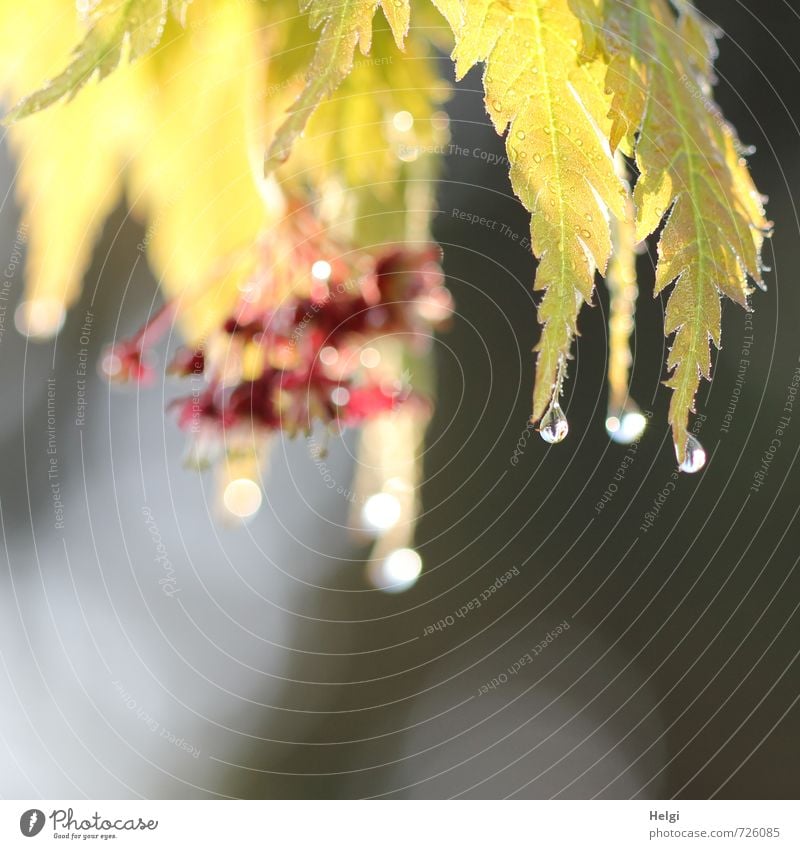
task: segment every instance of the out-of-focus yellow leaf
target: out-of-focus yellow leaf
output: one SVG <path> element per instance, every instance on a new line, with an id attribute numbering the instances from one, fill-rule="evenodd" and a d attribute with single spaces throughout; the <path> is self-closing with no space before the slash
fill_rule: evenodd
<path id="1" fill-rule="evenodd" d="M 92 5 L 87 15 L 88 31 L 74 52 L 67 67 L 32 94 L 27 95 L 4 119 L 9 123 L 39 111 L 62 99 L 71 99 L 92 78 L 103 79 L 118 67 L 125 52 L 131 62 L 145 54 L 160 41 L 167 15 L 167 0 L 100 0 Z"/>
<path id="2" fill-rule="evenodd" d="M 98 233 L 109 213 L 119 200 L 128 138 L 140 119 L 140 78 L 137 68 L 124 68 L 101 86 L 90 85 L 68 106 L 58 105 L 18 122 L 6 131 L 18 159 L 16 189 L 28 235 L 26 270 L 29 301 L 67 307 L 75 300 Z M 0 2 L 0 85 L 6 98 L 15 101 L 63 63 L 82 31 L 73 4 L 65 0 L 38 0 L 21 11 L 17 3 Z M 58 329 L 58 308 L 52 313 L 53 325 L 34 328 L 37 333 L 46 334 Z"/>
<path id="3" fill-rule="evenodd" d="M 442 137 L 431 124 L 433 114 L 450 92 L 435 73 L 435 57 L 430 55 L 430 45 L 410 34 L 405 53 L 398 53 L 387 30 L 377 28 L 371 55 L 356 63 L 352 73 L 332 97 L 321 104 L 310 120 L 301 143 L 297 145 L 293 157 L 280 172 L 281 176 L 293 173 L 320 186 L 337 177 L 351 188 L 370 187 L 379 196 L 393 193 L 392 183 L 404 162 L 412 162 L 431 150 Z"/>
<path id="4" fill-rule="evenodd" d="M 588 61 L 582 53 L 583 25 L 570 7 L 569 0 L 463 0 L 463 21 L 456 34 L 454 57 L 459 78 L 476 63 L 485 62 L 484 86 L 488 111 L 498 132 L 508 131 L 506 139 L 513 188 L 532 215 L 532 246 L 540 261 L 534 288 L 546 291 L 538 310 L 543 329 L 539 343 L 533 417 L 541 418 L 557 390 L 557 376 L 567 358 L 577 329 L 577 317 L 582 304 L 592 299 L 595 269 L 604 273 L 611 250 L 609 215 L 625 218 L 627 189 L 615 172 L 613 158 L 605 138 L 610 130 L 610 98 L 605 91 L 606 65 L 600 60 Z"/>
<path id="5" fill-rule="evenodd" d="M 309 23 L 313 29 L 321 28 L 315 54 L 307 73 L 305 87 L 291 108 L 289 115 L 274 137 L 267 154 L 266 167 L 270 171 L 287 159 L 294 142 L 302 133 L 310 117 L 319 104 L 341 84 L 353 69 L 356 45 L 365 56 L 370 52 L 373 29 L 373 18 L 377 8 L 381 7 L 390 26 L 397 46 L 402 49 L 409 25 L 409 0 L 301 0 L 301 11 L 309 13 Z"/>
<path id="6" fill-rule="evenodd" d="M 408 33 L 404 51 L 398 51 L 391 29 L 380 19 L 375 20 L 370 56 L 355 59 L 352 71 L 337 91 L 314 111 L 301 137 L 295 141 L 291 156 L 274 174 L 281 188 L 302 187 L 320 200 L 318 213 L 338 238 L 364 246 L 393 242 L 406 236 L 419 237 L 425 229 L 431 202 L 424 185 L 435 176 L 436 155 L 449 139 L 447 120 L 440 111 L 440 104 L 450 96 L 450 88 L 437 73 L 439 59 L 427 36 L 436 28 L 437 43 L 446 41 L 440 19 L 431 5 L 415 8 L 415 25 Z M 267 137 L 303 89 L 310 54 L 296 47 L 307 39 L 308 23 L 302 17 L 285 26 L 296 0 L 276 0 L 270 7 L 266 49 L 269 54 L 266 87 Z"/>
<path id="7" fill-rule="evenodd" d="M 77 295 L 98 232 L 128 181 L 130 206 L 147 219 L 147 233 L 143 243 L 167 297 L 182 295 L 182 323 L 192 342 L 222 317 L 246 269 L 238 250 L 252 247 L 258 233 L 278 212 L 260 176 L 260 75 L 263 60 L 256 41 L 260 23 L 257 4 L 196 1 L 190 6 L 190 32 L 173 25 L 158 52 L 98 83 L 87 85 L 70 104 L 57 105 L 14 124 L 8 131 L 19 161 L 17 189 L 30 236 L 26 273 L 29 302 L 70 305 Z M 5 88 L 13 98 L 30 89 L 68 54 L 81 32 L 70 0 L 42 0 L 21 12 L 15 4 L 1 3 Z"/>
<path id="8" fill-rule="evenodd" d="M 294 12 L 294 0 L 275 0 L 271 3 L 195 0 L 191 3 L 173 3 L 158 48 L 133 65 L 125 63 L 109 79 L 89 81 L 69 104 L 56 104 L 9 127 L 9 134 L 20 163 L 16 188 L 30 236 L 26 273 L 30 301 L 52 305 L 55 318 L 76 299 L 97 233 L 126 185 L 129 203 L 148 228 L 140 250 L 148 255 L 167 297 L 180 297 L 182 327 L 194 342 L 223 319 L 251 267 L 260 234 L 283 214 L 285 193 L 327 195 L 332 181 L 355 197 L 354 221 L 362 207 L 374 210 L 375 183 L 389 184 L 404 165 L 399 143 L 424 150 L 432 145 L 430 113 L 443 91 L 433 71 L 435 59 L 415 40 L 408 61 L 401 62 L 388 31 L 377 28 L 378 55 L 355 64 L 356 86 L 345 90 L 344 102 L 323 107 L 299 156 L 281 170 L 277 180 L 262 177 L 263 149 L 301 87 L 308 54 L 296 49 L 300 32 L 308 34 L 307 22 L 300 16 L 287 28 Z M 7 98 L 13 102 L 63 67 L 86 32 L 70 0 L 46 0 L 25 6 L 0 0 L 0 45 L 3 49 L 0 83 Z M 415 117 L 414 131 L 392 137 L 391 116 L 405 109 Z M 381 197 L 395 209 L 402 195 L 393 189 Z M 398 220 L 390 214 L 383 217 L 385 239 Z M 370 238 L 380 237 L 380 228 L 370 227 Z M 56 331 L 56 319 L 42 332 Z M 395 38 L 402 36 L 394 17 Z M 357 134 L 353 144 L 344 135 Z"/>
<path id="9" fill-rule="evenodd" d="M 638 295 L 638 284 L 636 266 L 635 216 L 632 209 L 633 203 L 630 199 L 627 220 L 613 222 L 612 229 L 613 252 L 606 274 L 606 283 L 609 293 L 608 335 L 609 339 L 608 365 L 609 411 L 621 422 L 628 399 L 630 372 L 633 360 L 630 342 L 633 331 L 636 302 Z M 621 176 L 626 176 L 626 165 L 621 155 L 617 154 L 617 169 Z"/>
<path id="10" fill-rule="evenodd" d="M 179 22 L 181 26 L 185 26 L 186 20 L 187 12 L 192 0 L 169 0 L 170 10 L 175 20 Z"/>
<path id="11" fill-rule="evenodd" d="M 195 0 L 188 8 L 187 29 L 170 32 L 165 49 L 139 63 L 151 77 L 146 119 L 132 141 L 129 171 L 129 204 L 147 223 L 146 245 L 152 263 L 168 298 L 180 296 L 184 330 L 194 343 L 220 318 L 233 296 L 241 263 L 240 252 L 252 247 L 261 229 L 273 222 L 282 209 L 270 195 L 261 174 L 264 60 L 258 41 L 260 21 L 257 4 Z"/>

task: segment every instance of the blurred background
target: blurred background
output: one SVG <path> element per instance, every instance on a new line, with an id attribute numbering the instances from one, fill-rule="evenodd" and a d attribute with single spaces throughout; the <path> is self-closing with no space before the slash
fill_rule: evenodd
<path id="1" fill-rule="evenodd" d="M 15 331 L 12 314 L 21 297 L 24 246 L 13 201 L 14 165 L 6 148 L 2 154 L 0 345 L 3 363 L 0 610 L 0 790 L 3 797 L 496 798 L 797 797 L 800 753 L 800 577 L 798 573 L 800 403 L 774 444 L 798 361 L 800 136 L 800 15 L 789 0 L 697 3 L 721 29 L 718 100 L 745 143 L 757 146 L 750 164 L 777 228 L 766 254 L 770 292 L 756 295 L 754 317 L 726 302 L 723 349 L 699 398 L 698 434 L 710 459 L 702 474 L 675 479 L 664 379 L 663 299 L 639 298 L 632 395 L 653 418 L 636 451 L 612 443 L 605 432 L 606 294 L 585 314 L 564 405 L 572 428 L 567 442 L 550 448 L 527 428 L 536 328 L 526 216 L 509 191 L 503 146 L 486 122 L 476 74 L 461 83 L 450 106 L 452 140 L 440 186 L 434 227 L 458 310 L 451 331 L 437 338 L 438 404 L 428 435 L 417 542 L 424 572 L 401 593 L 376 589 L 364 567 L 365 548 L 348 529 L 350 502 L 326 485 L 303 440 L 275 445 L 261 512 L 245 525 L 229 528 L 215 519 L 213 479 L 181 467 L 184 438 L 164 407 L 185 388 L 169 379 L 153 387 L 118 392 L 96 375 L 95 363 L 107 341 L 136 329 L 158 301 L 156 284 L 137 249 L 144 232 L 119 209 L 106 227 L 82 296 L 55 342 L 35 345 Z M 326 472 L 347 492 L 353 478 L 356 433 L 331 443 Z M 84 350 L 88 352 L 84 424 L 74 424 Z M 653 247 L 639 265 L 643 293 L 652 288 Z M 740 374 L 740 351 L 752 335 L 751 365 Z M 498 225 L 470 224 L 459 212 L 482 215 Z"/>

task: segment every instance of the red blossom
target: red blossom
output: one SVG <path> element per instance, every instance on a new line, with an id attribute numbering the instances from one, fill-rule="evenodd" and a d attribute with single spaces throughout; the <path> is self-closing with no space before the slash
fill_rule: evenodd
<path id="1" fill-rule="evenodd" d="M 390 375 L 379 380 L 359 365 L 357 350 L 387 334 L 406 334 L 424 341 L 449 315 L 453 303 L 443 283 L 437 246 L 415 251 L 396 247 L 375 257 L 349 253 L 329 260 L 330 276 L 325 280 L 315 279 L 302 296 L 290 298 L 275 307 L 267 293 L 275 290 L 277 268 L 299 282 L 328 245 L 322 241 L 315 247 L 304 238 L 293 261 L 270 265 L 263 280 L 256 279 L 218 331 L 238 340 L 231 356 L 244 358 L 247 352 L 257 355 L 260 373 L 232 379 L 229 369 L 213 361 L 206 346 L 179 349 L 167 371 L 183 377 L 203 375 L 204 391 L 173 401 L 182 430 L 222 445 L 226 430 L 242 427 L 291 434 L 312 429 L 313 423 L 355 425 L 392 411 L 403 403 L 427 403 Z M 145 353 L 162 334 L 173 313 L 170 304 L 130 340 L 117 344 L 108 352 L 109 375 L 118 379 L 144 380 L 153 373 L 145 361 Z M 294 291 L 290 285 L 277 290 Z"/>
<path id="2" fill-rule="evenodd" d="M 202 375 L 205 369 L 205 352 L 200 348 L 196 349 L 182 348 L 178 350 L 172 361 L 167 368 L 167 373 L 185 377 L 196 375 Z"/>
<path id="3" fill-rule="evenodd" d="M 144 353 L 137 343 L 125 342 L 111 347 L 104 352 L 101 362 L 102 372 L 108 379 L 118 383 L 135 382 L 145 384 L 152 382 L 155 373 L 153 367 L 146 361 Z"/>

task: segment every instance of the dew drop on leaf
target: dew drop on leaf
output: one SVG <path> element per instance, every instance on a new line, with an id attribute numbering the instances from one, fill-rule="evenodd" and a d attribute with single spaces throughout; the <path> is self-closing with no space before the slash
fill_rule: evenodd
<path id="1" fill-rule="evenodd" d="M 689 474 L 693 474 L 698 472 L 705 466 L 707 457 L 705 450 L 697 438 L 690 433 L 687 438 L 685 459 L 679 466 L 680 471 Z"/>
<path id="2" fill-rule="evenodd" d="M 539 429 L 541 437 L 544 441 L 550 444 L 556 444 L 562 442 L 568 434 L 569 430 L 568 422 L 566 417 L 558 402 L 554 401 L 550 406 L 542 418 Z"/>

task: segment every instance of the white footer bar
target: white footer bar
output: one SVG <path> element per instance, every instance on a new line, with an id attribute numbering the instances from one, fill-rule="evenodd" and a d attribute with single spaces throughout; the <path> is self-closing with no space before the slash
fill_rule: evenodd
<path id="1" fill-rule="evenodd" d="M 265 847 L 308 847 L 312 849 L 474 849 L 515 849 L 521 847 L 580 849 L 641 849 L 645 847 L 774 847 L 800 847 L 800 805 L 793 801 L 697 801 L 675 802 L 631 801 L 82 801 L 31 801 L 0 801 L 0 846 L 103 844 L 118 847 Z"/>

